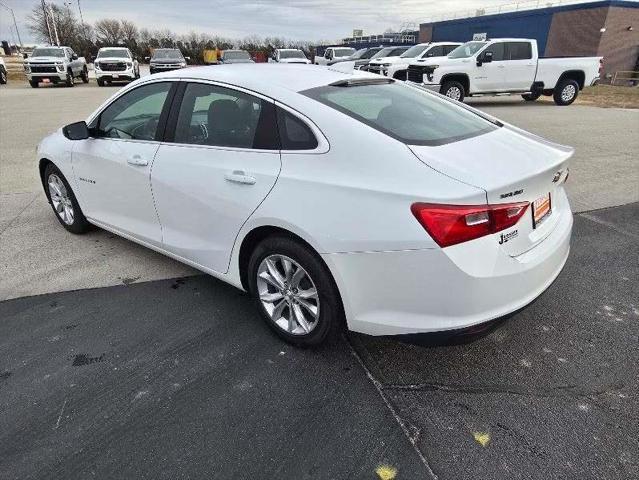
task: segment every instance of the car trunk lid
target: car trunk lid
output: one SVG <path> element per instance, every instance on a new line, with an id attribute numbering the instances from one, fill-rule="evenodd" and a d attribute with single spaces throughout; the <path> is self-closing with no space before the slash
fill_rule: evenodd
<path id="1" fill-rule="evenodd" d="M 530 202 L 528 210 L 515 226 L 495 234 L 502 249 L 511 256 L 516 256 L 529 250 L 546 238 L 556 226 L 562 213 L 568 210 L 568 206 L 560 204 L 565 196 L 562 190 L 568 171 L 567 162 L 573 152 L 572 148 L 555 144 L 511 126 L 505 126 L 492 132 L 465 140 L 436 147 L 426 146 L 409 146 L 415 155 L 424 163 L 447 176 L 484 190 L 488 204 Z M 538 214 L 535 220 L 533 211 Z"/>

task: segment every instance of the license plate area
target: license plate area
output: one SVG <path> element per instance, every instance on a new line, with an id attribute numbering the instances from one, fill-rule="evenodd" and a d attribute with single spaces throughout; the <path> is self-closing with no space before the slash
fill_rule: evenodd
<path id="1" fill-rule="evenodd" d="M 535 229 L 545 221 L 552 213 L 552 209 L 551 194 L 549 193 L 535 200 L 532 205 L 532 211 L 533 229 Z"/>
<path id="2" fill-rule="evenodd" d="M 117 79 L 119 78 L 119 74 L 114 74 L 113 73 L 112 78 Z"/>
<path id="3" fill-rule="evenodd" d="M 41 82 L 46 83 L 50 83 L 50 79 L 49 78 L 45 78 L 41 80 L 43 81 Z"/>

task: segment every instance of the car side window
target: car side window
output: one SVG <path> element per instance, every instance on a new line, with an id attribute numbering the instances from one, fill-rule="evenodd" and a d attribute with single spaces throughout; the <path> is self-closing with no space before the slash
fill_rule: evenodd
<path id="1" fill-rule="evenodd" d="M 527 60 L 532 58 L 532 48 L 530 42 L 508 42 L 506 45 L 506 60 Z"/>
<path id="2" fill-rule="evenodd" d="M 213 146 L 258 149 L 279 149 L 279 145 L 273 104 L 246 93 L 214 85 L 197 83 L 188 83 L 185 89 L 177 120 L 174 139 L 176 143 Z"/>
<path id="3" fill-rule="evenodd" d="M 447 55 L 458 47 L 458 45 L 445 45 L 444 48 L 444 55 Z"/>
<path id="4" fill-rule="evenodd" d="M 302 120 L 283 109 L 279 107 L 277 109 L 277 121 L 281 145 L 281 150 L 311 150 L 317 148 L 318 142 L 311 129 Z"/>
<path id="5" fill-rule="evenodd" d="M 160 117 L 173 82 L 158 82 L 136 88 L 120 97 L 108 106 L 100 115 L 97 126 L 97 137 L 141 140 L 156 140 Z"/>
<path id="6" fill-rule="evenodd" d="M 441 46 L 436 46 L 430 49 L 426 55 L 428 57 L 438 57 L 443 55 L 443 46 L 439 45 Z"/>
<path id="7" fill-rule="evenodd" d="M 501 61 L 505 60 L 504 51 L 504 43 L 496 43 L 491 45 L 485 49 L 484 54 L 487 52 L 492 52 L 493 54 L 493 61 Z"/>

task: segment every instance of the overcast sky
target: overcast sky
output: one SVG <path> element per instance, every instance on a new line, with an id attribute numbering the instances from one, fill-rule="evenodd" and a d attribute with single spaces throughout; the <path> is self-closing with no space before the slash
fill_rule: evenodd
<path id="1" fill-rule="evenodd" d="M 420 23 L 434 16 L 452 12 L 494 7 L 508 2 L 504 0 L 458 0 L 445 2 L 434 0 L 291 0 L 286 1 L 270 0 L 227 0 L 223 1 L 207 0 L 80 0 L 85 22 L 92 23 L 103 18 L 115 18 L 132 20 L 141 28 L 168 28 L 177 33 L 194 31 L 240 39 L 249 35 L 274 36 L 303 40 L 337 40 L 351 35 L 354 28 L 363 29 L 365 34 L 383 33 L 388 27 L 397 30 L 406 22 Z M 39 0 L 0 0 L 0 2 L 14 10 L 23 43 L 33 43 L 34 39 L 27 28 L 27 16 L 35 4 L 40 4 Z M 15 37 L 10 13 L 0 6 L 0 40 L 11 40 Z M 60 6 L 68 3 L 73 11 L 78 14 L 77 0 L 52 0 Z"/>

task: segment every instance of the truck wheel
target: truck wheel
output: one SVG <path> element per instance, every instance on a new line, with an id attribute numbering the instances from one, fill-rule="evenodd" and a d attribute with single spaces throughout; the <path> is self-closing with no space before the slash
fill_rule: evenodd
<path id="1" fill-rule="evenodd" d="M 67 87 L 73 87 L 74 85 L 74 78 L 71 71 L 68 71 L 66 77 L 66 79 L 65 83 Z"/>
<path id="2" fill-rule="evenodd" d="M 456 81 L 447 81 L 442 85 L 440 92 L 441 94 L 458 101 L 462 103 L 465 96 L 464 86 L 460 82 Z"/>
<path id="3" fill-rule="evenodd" d="M 5 70 L 0 68 L 0 84 L 6 84 L 7 82 L 7 74 Z"/>
<path id="4" fill-rule="evenodd" d="M 103 87 L 105 84 L 103 80 L 98 78 L 97 81 L 98 86 Z"/>
<path id="5" fill-rule="evenodd" d="M 535 93 L 525 94 L 521 95 L 524 100 L 530 102 L 537 100 L 541 95 L 541 92 L 539 92 Z"/>
<path id="6" fill-rule="evenodd" d="M 569 105 L 574 102 L 578 95 L 579 89 L 579 85 L 575 80 L 569 79 L 564 79 L 559 82 L 556 86 L 553 93 L 553 98 L 555 103 L 560 106 L 565 106 Z"/>
<path id="7" fill-rule="evenodd" d="M 85 66 L 80 76 L 82 80 L 83 83 L 89 83 L 89 77 L 87 67 Z"/>
<path id="8" fill-rule="evenodd" d="M 31 80 L 29 82 L 32 88 L 38 88 L 39 86 L 39 82 L 36 80 Z"/>

